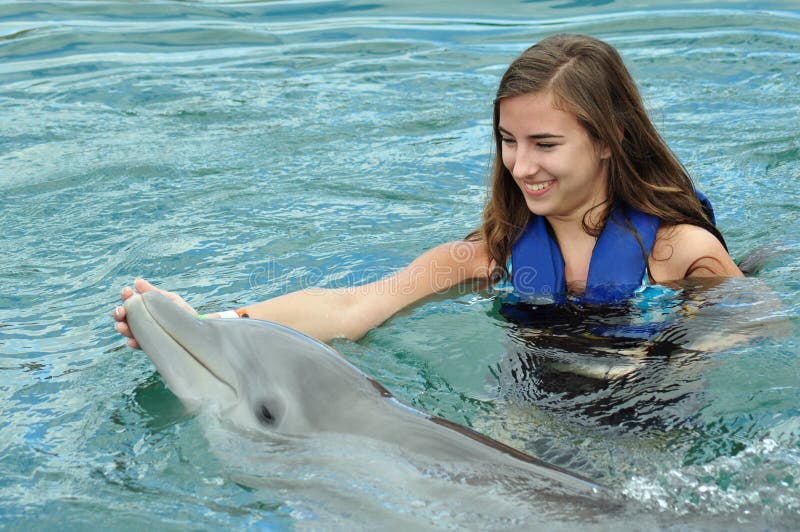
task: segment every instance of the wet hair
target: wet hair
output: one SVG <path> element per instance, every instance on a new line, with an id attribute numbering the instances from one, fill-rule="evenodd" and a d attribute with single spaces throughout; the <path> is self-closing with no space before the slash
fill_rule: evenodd
<path id="1" fill-rule="evenodd" d="M 582 35 L 561 34 L 548 37 L 524 51 L 507 69 L 501 79 L 494 102 L 493 127 L 495 153 L 492 170 L 490 197 L 484 210 L 482 226 L 466 238 L 485 241 L 495 265 L 495 280 L 509 275 L 506 264 L 513 245 L 533 216 L 511 174 L 502 162 L 502 137 L 499 131 L 500 103 L 504 99 L 528 93 L 550 92 L 555 108 L 573 114 L 594 142 L 609 149 L 607 189 L 608 201 L 621 205 L 627 205 L 658 218 L 662 225 L 692 224 L 708 230 L 725 245 L 723 237 L 702 207 L 688 173 L 655 129 L 644 108 L 640 94 L 619 53 L 610 45 L 593 37 Z M 594 227 L 588 225 L 586 215 L 583 222 L 584 232 L 598 236 L 609 211 L 604 204 L 593 208 L 603 208 L 602 224 Z"/>

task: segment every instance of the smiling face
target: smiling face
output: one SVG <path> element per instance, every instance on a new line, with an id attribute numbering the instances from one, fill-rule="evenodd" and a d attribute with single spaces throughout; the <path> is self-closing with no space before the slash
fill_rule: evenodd
<path id="1" fill-rule="evenodd" d="M 518 186 L 530 211 L 535 214 L 547 217 L 551 221 L 582 221 L 585 212 L 607 199 L 607 161 L 609 157 L 609 150 L 598 146 L 573 114 L 556 108 L 550 91 L 523 94 L 502 99 L 499 104 L 499 132 L 502 142 L 502 162 Z"/>

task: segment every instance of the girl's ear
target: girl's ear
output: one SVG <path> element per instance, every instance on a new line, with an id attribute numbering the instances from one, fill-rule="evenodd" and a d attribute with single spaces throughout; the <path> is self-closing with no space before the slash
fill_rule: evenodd
<path id="1" fill-rule="evenodd" d="M 611 155 L 611 151 L 609 147 L 603 142 L 600 146 L 599 155 L 601 160 L 610 159 Z M 622 143 L 624 136 L 624 130 L 621 126 L 618 131 L 618 142 Z"/>

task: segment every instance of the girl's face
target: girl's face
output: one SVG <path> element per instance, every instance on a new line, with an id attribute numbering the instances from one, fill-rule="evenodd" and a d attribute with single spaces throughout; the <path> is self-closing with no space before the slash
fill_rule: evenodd
<path id="1" fill-rule="evenodd" d="M 551 92 L 537 92 L 524 94 L 503 99 L 499 105 L 499 130 L 502 142 L 502 162 L 513 177 L 525 199 L 528 207 L 534 214 L 545 216 L 550 220 L 581 221 L 587 210 L 606 199 L 607 165 L 609 150 L 596 144 L 573 114 L 554 108 Z"/>

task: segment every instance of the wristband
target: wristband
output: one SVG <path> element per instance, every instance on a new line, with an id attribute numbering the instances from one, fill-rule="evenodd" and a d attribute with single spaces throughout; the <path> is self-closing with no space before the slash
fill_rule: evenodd
<path id="1" fill-rule="evenodd" d="M 227 319 L 248 318 L 249 314 L 247 313 L 246 309 L 241 309 L 237 310 L 228 310 L 220 312 L 216 314 L 216 319 Z M 196 317 L 201 320 L 210 319 L 211 315 L 209 314 L 200 314 Z"/>

